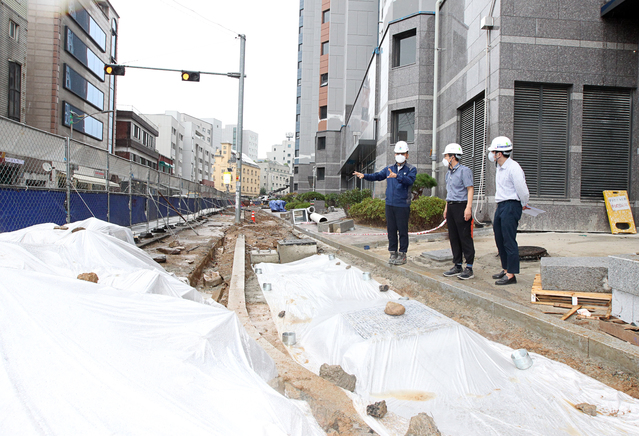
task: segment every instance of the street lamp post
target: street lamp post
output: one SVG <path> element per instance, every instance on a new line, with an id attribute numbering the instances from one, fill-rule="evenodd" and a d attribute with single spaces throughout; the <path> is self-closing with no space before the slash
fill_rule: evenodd
<path id="1" fill-rule="evenodd" d="M 243 130 L 243 110 L 244 88 L 245 62 L 245 53 L 246 35 L 241 34 L 237 37 L 240 38 L 240 66 L 239 85 L 238 108 L 237 141 L 238 160 L 237 163 L 237 175 L 238 179 L 236 183 L 236 206 L 235 223 L 240 224 L 241 200 L 242 172 L 242 152 Z"/>

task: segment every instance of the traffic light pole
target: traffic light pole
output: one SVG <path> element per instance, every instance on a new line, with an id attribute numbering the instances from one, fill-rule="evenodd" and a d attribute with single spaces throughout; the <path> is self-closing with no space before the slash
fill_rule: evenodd
<path id="1" fill-rule="evenodd" d="M 243 131 L 243 110 L 244 88 L 245 64 L 245 50 L 246 36 L 242 34 L 238 35 L 240 39 L 240 65 L 239 86 L 238 109 L 238 118 L 236 139 L 237 143 L 237 176 L 238 178 L 236 182 L 236 199 L 235 203 L 236 207 L 235 220 L 236 225 L 240 223 L 241 201 L 242 171 L 242 153 Z"/>

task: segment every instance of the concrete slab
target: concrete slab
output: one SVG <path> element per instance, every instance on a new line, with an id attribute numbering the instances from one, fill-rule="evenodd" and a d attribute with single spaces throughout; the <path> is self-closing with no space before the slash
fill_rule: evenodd
<path id="1" fill-rule="evenodd" d="M 350 219 L 352 220 L 345 220 L 333 222 L 330 226 L 330 232 L 333 233 L 344 233 L 351 230 L 354 230 L 355 228 L 354 220 Z"/>
<path id="2" fill-rule="evenodd" d="M 627 323 L 639 323 L 639 297 L 635 295 L 613 289 L 612 296 L 612 306 L 611 315 L 623 320 Z"/>
<path id="3" fill-rule="evenodd" d="M 452 261 L 453 257 L 452 251 L 449 247 L 449 249 L 444 249 L 428 251 L 421 253 L 421 257 L 424 257 L 428 259 L 437 261 L 441 262 Z"/>
<path id="4" fill-rule="evenodd" d="M 252 250 L 250 253 L 251 264 L 266 263 L 279 263 L 279 255 L 277 250 L 261 250 Z"/>
<path id="5" fill-rule="evenodd" d="M 622 255 L 615 255 L 609 256 L 609 285 L 616 291 L 620 291 L 637 296 L 639 296 L 639 255 L 635 254 L 626 254 Z"/>
<path id="6" fill-rule="evenodd" d="M 542 289 L 549 290 L 592 292 L 609 293 L 611 288 L 608 285 L 608 271 L 609 259 L 605 257 L 542 257 L 540 267 L 542 283 Z"/>
<path id="7" fill-rule="evenodd" d="M 300 239 L 298 240 L 284 240 L 278 241 L 277 251 L 279 254 L 280 263 L 284 264 L 305 258 L 317 254 L 317 242 L 311 239 Z"/>
<path id="8" fill-rule="evenodd" d="M 330 226 L 335 222 L 327 222 L 318 223 L 317 230 L 319 233 L 330 232 Z"/>

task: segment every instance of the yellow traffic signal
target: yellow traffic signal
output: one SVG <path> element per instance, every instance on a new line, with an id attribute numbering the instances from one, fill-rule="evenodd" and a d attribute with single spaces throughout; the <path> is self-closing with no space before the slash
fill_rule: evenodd
<path id="1" fill-rule="evenodd" d="M 106 64 L 104 68 L 104 72 L 109 75 L 118 75 L 122 76 L 125 75 L 125 67 L 122 65 Z"/>
<path id="2" fill-rule="evenodd" d="M 199 72 L 189 71 L 182 71 L 181 76 L 183 81 L 190 81 L 199 82 L 200 80 L 200 74 Z"/>

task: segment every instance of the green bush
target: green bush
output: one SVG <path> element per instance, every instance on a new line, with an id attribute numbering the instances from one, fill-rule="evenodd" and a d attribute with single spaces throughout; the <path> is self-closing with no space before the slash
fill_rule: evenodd
<path id="1" fill-rule="evenodd" d="M 422 196 L 424 189 L 430 189 L 437 186 L 437 181 L 432 177 L 428 174 L 424 173 L 419 173 L 421 174 L 417 174 L 415 182 L 412 187 L 412 200 L 416 200 L 417 198 Z"/>
<path id="2" fill-rule="evenodd" d="M 304 202 L 294 201 L 295 202 L 287 203 L 285 206 L 286 210 L 299 209 L 305 209 L 311 206 L 312 205 L 308 202 Z"/>
<path id="3" fill-rule="evenodd" d="M 360 203 L 366 198 L 371 198 L 372 196 L 371 190 L 369 189 L 360 190 L 358 187 L 354 189 L 340 194 L 338 201 L 338 205 L 343 208 L 347 216 L 349 216 L 349 210 L 352 205 Z"/>
<path id="4" fill-rule="evenodd" d="M 286 203 L 290 203 L 294 201 L 298 194 L 295 192 L 293 192 L 282 196 L 281 199 L 282 201 L 283 199 Z"/>
<path id="5" fill-rule="evenodd" d="M 334 193 L 330 193 L 325 196 L 325 205 L 328 206 L 338 206 L 339 194 Z"/>
<path id="6" fill-rule="evenodd" d="M 359 203 L 352 205 L 349 210 L 349 215 L 354 219 L 362 223 L 378 226 L 385 226 L 385 201 L 380 199 L 366 198 Z"/>
<path id="7" fill-rule="evenodd" d="M 323 200 L 325 200 L 325 199 L 324 195 L 318 192 L 312 191 L 308 192 L 298 195 L 297 200 L 300 201 Z"/>
<path id="8" fill-rule="evenodd" d="M 421 231 L 433 228 L 440 224 L 443 219 L 443 213 L 446 203 L 446 201 L 437 197 L 423 196 L 411 202 L 409 224 L 409 230 L 414 231 Z"/>

